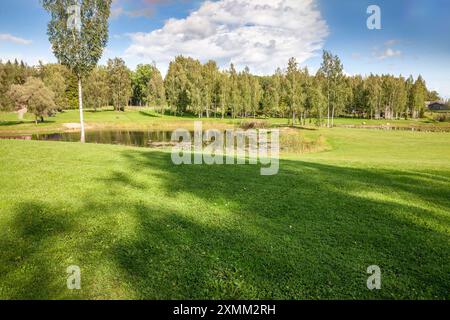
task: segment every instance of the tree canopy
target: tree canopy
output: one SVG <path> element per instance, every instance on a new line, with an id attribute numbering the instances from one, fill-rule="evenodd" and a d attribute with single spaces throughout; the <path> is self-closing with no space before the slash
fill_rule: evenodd
<path id="1" fill-rule="evenodd" d="M 80 8 L 81 28 L 78 30 L 68 28 L 68 22 L 70 15 L 68 8 L 77 3 L 72 0 L 41 0 L 44 8 L 51 14 L 51 20 L 48 25 L 48 33 L 49 39 L 52 45 L 52 49 L 56 57 L 61 64 L 65 65 L 79 77 L 86 74 L 94 68 L 97 64 L 102 55 L 108 40 L 108 19 L 110 14 L 111 0 L 82 0 Z"/>
<path id="2" fill-rule="evenodd" d="M 425 102 L 439 100 L 438 94 L 427 89 L 425 81 L 421 75 L 416 78 L 390 75 L 344 75 L 342 63 L 337 57 L 327 52 L 323 66 L 316 74 L 310 74 L 307 68 L 301 68 L 295 60 L 291 59 L 284 69 L 277 69 L 273 75 L 261 76 L 255 75 L 247 68 L 239 72 L 233 65 L 221 70 L 213 60 L 203 64 L 195 59 L 181 56 L 175 58 L 171 63 L 164 79 L 156 65 L 139 65 L 134 72 L 128 68 L 123 60 L 119 58 L 109 60 L 107 66 L 97 66 L 85 79 L 85 93 L 87 107 L 95 109 L 112 105 L 119 111 L 130 104 L 152 107 L 163 113 L 167 107 L 175 114 L 191 113 L 199 117 L 278 117 L 289 118 L 291 123 L 297 122 L 304 125 L 308 119 L 320 125 L 328 124 L 332 127 L 334 117 L 347 116 L 378 119 L 382 118 L 393 119 L 423 116 L 426 106 Z M 59 64 L 42 64 L 34 69 L 19 61 L 0 63 L 0 104 L 4 110 L 14 110 L 14 104 L 6 93 L 13 84 L 24 84 L 29 75 L 40 78 L 48 88 L 54 92 L 56 105 L 58 110 L 74 107 L 77 101 L 77 80 L 67 68 Z"/>
<path id="3" fill-rule="evenodd" d="M 39 118 L 42 122 L 45 116 L 48 116 L 53 109 L 56 108 L 55 100 L 55 95 L 52 90 L 45 86 L 44 82 L 40 78 L 29 77 L 23 85 L 12 85 L 8 93 L 9 96 L 14 103 L 17 109 L 27 108 L 29 112 L 33 113 L 37 122 Z"/>

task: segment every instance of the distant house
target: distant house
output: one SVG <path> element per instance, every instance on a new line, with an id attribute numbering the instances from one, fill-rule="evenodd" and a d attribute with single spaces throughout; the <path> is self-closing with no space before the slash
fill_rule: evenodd
<path id="1" fill-rule="evenodd" d="M 440 102 L 432 102 L 428 104 L 428 109 L 431 111 L 443 111 L 450 110 L 449 106 L 444 103 Z"/>

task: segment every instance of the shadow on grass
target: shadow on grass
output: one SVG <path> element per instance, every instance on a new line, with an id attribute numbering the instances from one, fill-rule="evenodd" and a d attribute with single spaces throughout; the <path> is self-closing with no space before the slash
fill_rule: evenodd
<path id="1" fill-rule="evenodd" d="M 0 121 L 0 126 L 11 126 L 18 125 L 26 123 L 31 123 L 31 121 Z"/>
<path id="2" fill-rule="evenodd" d="M 450 278 L 448 266 L 450 218 L 447 214 L 450 207 L 450 195 L 448 184 L 433 183 L 433 175 L 425 184 L 422 177 L 395 171 L 346 168 L 314 163 L 284 161 L 279 175 L 272 177 L 260 177 L 258 168 L 250 166 L 172 166 L 169 155 L 152 152 L 127 152 L 123 154 L 130 166 L 144 175 L 156 170 L 166 192 L 175 202 L 192 197 L 201 201 L 178 206 L 152 206 L 135 203 L 134 217 L 139 222 L 136 241 L 116 245 L 116 258 L 140 298 L 186 298 L 193 299 L 216 298 L 238 299 L 243 298 L 298 299 L 313 298 L 448 298 Z M 374 263 L 383 269 L 383 290 L 371 293 L 366 287 L 367 267 Z M 127 185 L 139 188 L 129 177 L 114 176 L 110 185 Z M 423 208 L 408 202 L 416 198 L 424 202 Z M 368 198 L 357 194 L 365 191 L 369 193 Z M 426 204 L 440 207 L 435 210 Z"/>
<path id="3" fill-rule="evenodd" d="M 68 205 L 64 202 L 56 209 L 42 203 L 24 203 L 15 208 L 14 220 L 8 225 L 11 231 L 0 236 L 1 262 L 0 283 L 15 287 L 3 290 L 2 297 L 55 298 L 59 293 L 55 283 L 64 283 L 65 279 L 56 279 L 50 271 L 63 255 L 53 241 L 69 239 L 80 251 L 78 258 L 88 273 L 112 264 L 111 278 L 90 275 L 86 288 L 104 288 L 100 297 L 130 298 L 125 292 L 132 292 L 132 298 L 151 299 L 226 299 L 407 298 L 449 298 L 450 223 L 448 213 L 450 207 L 449 172 L 440 181 L 441 172 L 413 172 L 346 167 L 299 161 L 282 161 L 280 174 L 270 177 L 261 177 L 258 166 L 173 166 L 168 153 L 127 150 L 120 155 L 126 164 L 117 171 L 107 172 L 106 178 L 98 178 L 99 188 L 88 192 L 83 200 L 84 206 L 68 215 L 48 213 L 59 212 Z M 382 290 L 373 293 L 366 288 L 367 266 L 380 265 L 382 272 Z M 15 282 L 16 272 L 26 272 L 21 283 Z M 127 232 L 123 220 L 133 226 Z M 112 283 L 108 289 L 103 287 L 110 278 Z M 73 240 L 73 230 L 81 239 Z M 92 193 L 101 193 L 100 201 Z M 85 296 L 93 298 L 92 291 Z M 20 270 L 24 265 L 31 269 Z M 154 198 L 157 193 L 162 199 Z"/>
<path id="4" fill-rule="evenodd" d="M 65 267 L 57 256 L 61 254 L 51 247 L 53 240 L 64 236 L 72 227 L 72 223 L 65 215 L 60 213 L 60 208 L 50 208 L 46 203 L 30 201 L 16 204 L 14 219 L 8 223 L 8 230 L 4 230 L 0 236 L 0 279 L 0 297 L 11 299 L 53 299 L 61 294 L 64 288 L 65 280 Z M 55 271 L 61 275 L 58 279 L 54 277 Z"/>
<path id="5" fill-rule="evenodd" d="M 18 121 L 0 121 L 0 126 L 14 126 L 24 124 L 35 124 L 35 121 L 33 120 L 22 120 Z M 38 126 L 42 124 L 49 124 L 56 123 L 56 121 L 54 120 L 45 120 L 42 122 L 39 121 L 37 125 Z"/>
<path id="6" fill-rule="evenodd" d="M 156 118 L 160 118 L 161 116 L 162 115 L 157 115 L 149 112 L 147 111 L 141 111 L 143 110 L 139 111 L 139 114 L 147 117 Z"/>

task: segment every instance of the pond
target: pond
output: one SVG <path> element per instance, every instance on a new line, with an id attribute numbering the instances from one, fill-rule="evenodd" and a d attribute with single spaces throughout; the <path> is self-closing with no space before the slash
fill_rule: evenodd
<path id="1" fill-rule="evenodd" d="M 137 131 L 115 130 L 103 130 L 99 131 L 86 131 L 86 143 L 111 144 L 141 147 L 160 147 L 171 146 L 175 144 L 171 140 L 172 131 Z M 65 133 L 39 134 L 3 137 L 0 137 L 0 139 L 30 140 L 49 141 L 76 142 L 80 141 L 80 132 L 67 132 Z"/>

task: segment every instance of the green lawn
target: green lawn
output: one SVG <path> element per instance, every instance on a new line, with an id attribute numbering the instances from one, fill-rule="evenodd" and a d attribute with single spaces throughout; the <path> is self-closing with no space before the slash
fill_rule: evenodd
<path id="1" fill-rule="evenodd" d="M 189 129 L 193 127 L 193 121 L 199 121 L 198 117 L 191 116 L 187 115 L 181 118 L 169 115 L 162 116 L 152 110 L 143 108 L 137 109 L 133 108 L 123 112 L 117 112 L 106 109 L 100 112 L 93 112 L 93 110 L 87 110 L 84 115 L 87 127 L 91 129 L 109 129 L 118 128 L 139 130 L 142 129 L 170 129 L 177 128 L 181 126 L 187 126 Z M 33 115 L 26 114 L 24 120 L 19 121 L 16 113 L 6 112 L 0 112 L 0 134 L 29 134 L 43 132 L 55 132 L 67 130 L 63 125 L 69 123 L 79 123 L 79 114 L 77 110 L 69 110 L 58 114 L 54 117 L 46 118 L 46 122 L 35 125 Z M 335 126 L 384 126 L 389 125 L 395 127 L 414 127 L 437 128 L 444 129 L 450 132 L 450 122 L 438 122 L 428 117 L 423 119 L 393 120 L 375 120 L 344 118 L 335 119 Z M 201 118 L 205 126 L 211 126 L 213 127 L 234 125 L 244 120 L 238 119 Z M 277 125 L 286 126 L 289 119 L 280 119 L 274 118 L 263 120 L 272 125 Z M 254 121 L 250 118 L 243 121 Z M 314 123 L 310 124 L 307 125 L 314 127 Z"/>
<path id="2" fill-rule="evenodd" d="M 379 298 L 450 299 L 450 135 L 445 133 L 393 132 L 338 128 L 305 132 L 307 136 L 324 135 L 331 147 L 330 151 L 301 155 L 291 155 L 281 161 L 280 174 L 270 177 L 261 177 L 258 166 L 173 166 L 169 153 L 117 146 L 25 141 L 0 141 L 0 299 L 38 298 L 43 299 L 112 298 L 179 299 L 235 298 L 258 299 Z M 82 269 L 82 291 L 71 291 L 66 288 L 66 267 L 77 264 Z M 370 292 L 366 287 L 368 265 L 380 265 L 382 272 L 382 290 Z"/>
<path id="3" fill-rule="evenodd" d="M 116 112 L 112 110 L 106 110 L 95 112 L 91 110 L 87 110 L 84 114 L 86 125 L 88 129 L 109 129 L 120 128 L 137 130 L 146 129 L 171 129 L 186 125 L 193 128 L 193 122 L 200 119 L 193 116 L 177 117 L 169 115 L 162 116 L 152 110 L 144 109 L 133 109 L 126 112 Z M 24 120 L 19 121 L 17 114 L 8 112 L 0 112 L 0 134 L 27 134 L 43 132 L 55 132 L 67 130 L 63 125 L 69 123 L 79 123 L 79 114 L 77 110 L 69 110 L 52 117 L 46 118 L 44 123 L 35 124 L 33 115 L 26 114 Z M 232 125 L 240 122 L 242 120 L 224 119 L 225 120 L 212 118 L 208 119 L 201 119 L 206 125 L 210 124 L 214 126 L 220 125 L 223 126 Z"/>

